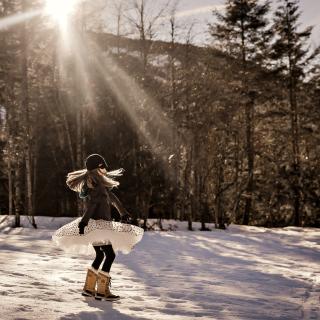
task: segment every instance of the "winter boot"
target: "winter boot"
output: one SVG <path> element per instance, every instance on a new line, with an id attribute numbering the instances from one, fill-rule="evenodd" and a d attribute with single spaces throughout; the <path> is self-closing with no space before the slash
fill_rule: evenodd
<path id="1" fill-rule="evenodd" d="M 96 290 L 95 291 L 98 275 L 98 270 L 97 270 L 92 267 L 90 267 L 89 269 L 88 267 L 85 285 L 82 292 L 83 297 L 84 296 L 95 296 Z"/>
<path id="2" fill-rule="evenodd" d="M 104 299 L 102 300 L 114 301 L 120 299 L 120 296 L 114 295 L 112 294 L 110 290 L 111 282 L 111 278 L 109 274 L 109 273 L 103 271 L 99 271 L 98 275 L 97 286 L 97 291 L 95 295 L 95 299 L 100 300 Z"/>

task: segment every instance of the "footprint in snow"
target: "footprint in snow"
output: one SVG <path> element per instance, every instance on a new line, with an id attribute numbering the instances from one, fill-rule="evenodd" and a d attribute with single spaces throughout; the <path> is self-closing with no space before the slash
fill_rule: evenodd
<path id="1" fill-rule="evenodd" d="M 171 292 L 173 293 L 169 293 L 168 296 L 175 299 L 179 299 L 183 298 L 183 295 L 182 294 Z"/>
<path id="2" fill-rule="evenodd" d="M 13 272 L 13 273 L 10 274 L 10 276 L 15 276 L 24 277 L 25 275 L 25 274 Z"/>
<path id="3" fill-rule="evenodd" d="M 165 308 L 170 308 L 168 309 L 172 308 L 176 308 L 176 305 L 172 303 L 167 303 L 165 306 Z"/>
<path id="4" fill-rule="evenodd" d="M 12 295 L 10 294 L 15 294 L 15 292 L 11 290 L 7 290 L 9 291 L 2 291 L 1 290 L 0 295 L 5 296 Z"/>
<path id="5" fill-rule="evenodd" d="M 27 311 L 32 310 L 32 307 L 27 305 L 21 305 L 16 309 L 19 311 Z"/>
<path id="6" fill-rule="evenodd" d="M 158 297 L 160 297 L 160 294 L 158 292 L 152 291 L 149 293 L 149 296 Z"/>
<path id="7" fill-rule="evenodd" d="M 144 299 L 138 296 L 134 296 L 130 298 L 134 300 L 137 301 L 144 301 Z"/>
<path id="8" fill-rule="evenodd" d="M 62 302 L 66 301 L 60 298 L 50 298 L 46 300 L 49 301 Z"/>
<path id="9" fill-rule="evenodd" d="M 61 280 L 65 281 L 69 283 L 75 283 L 75 281 L 65 277 L 61 277 Z"/>
<path id="10" fill-rule="evenodd" d="M 136 311 L 142 311 L 145 309 L 141 307 L 132 307 L 128 309 L 131 309 L 129 310 Z"/>
<path id="11" fill-rule="evenodd" d="M 179 299 L 174 299 L 173 303 L 174 302 L 176 304 L 186 303 L 185 302 L 185 300 Z"/>
<path id="12" fill-rule="evenodd" d="M 203 285 L 197 285 L 195 286 L 194 286 L 190 289 L 198 290 L 196 291 L 203 290 Z"/>
<path id="13" fill-rule="evenodd" d="M 31 285 L 38 286 L 45 286 L 45 284 L 37 281 L 33 282 L 32 281 Z"/>
<path id="14" fill-rule="evenodd" d="M 75 293 L 79 294 L 79 290 L 75 289 L 69 289 L 69 292 L 74 293 Z"/>

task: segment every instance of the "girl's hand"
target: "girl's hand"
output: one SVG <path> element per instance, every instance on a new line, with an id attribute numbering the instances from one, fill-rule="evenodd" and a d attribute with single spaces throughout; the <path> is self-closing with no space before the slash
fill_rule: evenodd
<path id="1" fill-rule="evenodd" d="M 80 221 L 78 225 L 79 231 L 80 236 L 82 234 L 84 234 L 84 229 L 86 225 L 84 222 Z"/>
<path id="2" fill-rule="evenodd" d="M 131 221 L 131 217 L 129 213 L 127 211 L 121 218 L 121 222 L 126 223 L 130 223 Z"/>

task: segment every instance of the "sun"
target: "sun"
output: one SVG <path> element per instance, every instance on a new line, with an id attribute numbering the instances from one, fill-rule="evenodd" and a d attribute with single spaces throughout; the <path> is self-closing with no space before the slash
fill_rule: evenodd
<path id="1" fill-rule="evenodd" d="M 65 28 L 66 28 L 67 23 L 69 15 L 71 14 L 76 4 L 79 0 L 46 0 L 46 5 L 45 9 L 46 13 L 59 23 L 60 27 Z"/>

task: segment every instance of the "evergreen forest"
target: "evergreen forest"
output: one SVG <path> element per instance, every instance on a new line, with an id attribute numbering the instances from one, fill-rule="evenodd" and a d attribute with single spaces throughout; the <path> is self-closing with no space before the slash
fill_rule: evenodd
<path id="1" fill-rule="evenodd" d="M 46 0 L 0 0 L 0 215 L 15 215 L 15 226 L 20 226 L 20 215 L 27 215 L 32 225 L 37 228 L 37 216 L 81 216 L 86 205 L 65 183 L 68 172 L 83 169 L 85 157 L 97 152 L 107 160 L 109 170 L 124 168 L 124 174 L 119 178 L 120 186 L 114 190 L 134 219 L 146 224 L 147 218 L 160 219 L 187 220 L 190 231 L 194 221 L 201 221 L 201 230 L 208 230 L 206 224 L 210 222 L 222 230 L 231 223 L 270 227 L 320 227 L 320 49 L 310 44 L 313 26 L 302 27 L 300 19 L 302 14 L 298 0 L 279 0 L 275 8 L 267 0 L 225 0 L 223 10 L 212 11 L 212 20 L 202 32 L 208 35 L 207 44 L 195 44 L 194 24 L 183 25 L 178 22 L 177 2 L 170 1 L 155 10 L 152 0 L 108 1 L 78 1 L 65 24 L 45 13 Z M 114 32 L 107 31 L 108 23 L 102 13 L 112 7 L 115 24 Z M 162 30 L 168 30 L 164 39 Z"/>

